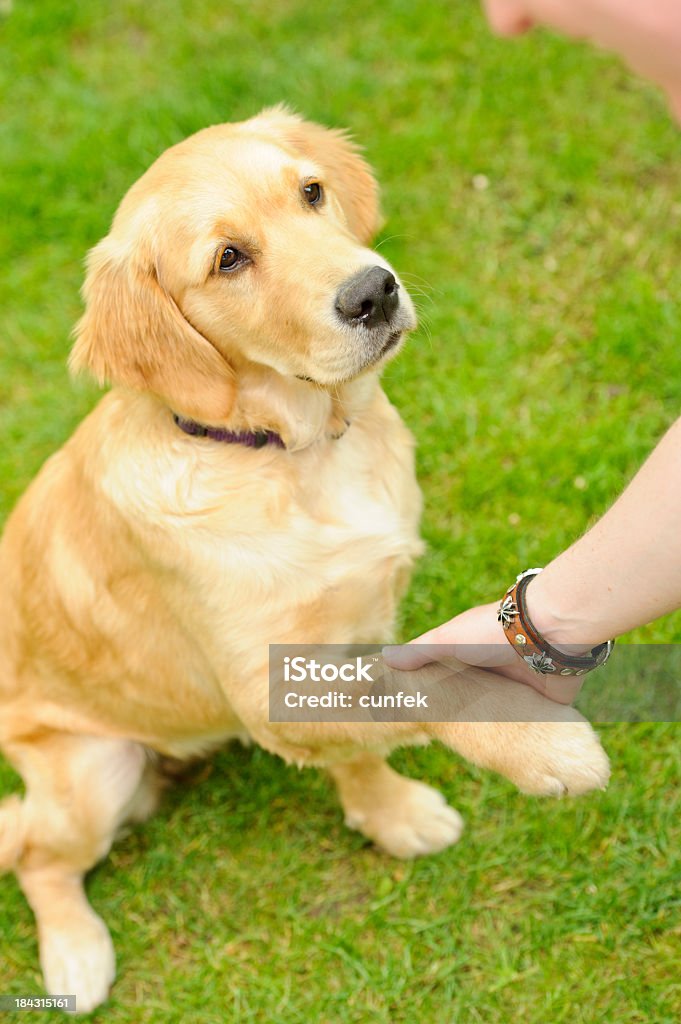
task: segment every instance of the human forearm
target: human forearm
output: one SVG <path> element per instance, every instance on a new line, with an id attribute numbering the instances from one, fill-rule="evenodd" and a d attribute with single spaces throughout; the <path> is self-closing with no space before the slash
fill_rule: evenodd
<path id="1" fill-rule="evenodd" d="M 572 644 L 591 646 L 644 624 L 681 606 L 681 418 L 672 426 L 615 504 L 587 533 L 546 567 L 527 588 L 528 610 L 537 629 L 555 644 Z"/>

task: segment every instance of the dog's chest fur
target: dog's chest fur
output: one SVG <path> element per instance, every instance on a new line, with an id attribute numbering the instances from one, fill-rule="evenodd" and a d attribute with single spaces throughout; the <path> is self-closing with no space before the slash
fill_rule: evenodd
<path id="1" fill-rule="evenodd" d="M 202 607 L 207 628 L 216 628 L 228 648 L 256 636 L 267 643 L 290 639 L 314 642 L 350 641 L 366 629 L 378 640 L 387 624 L 352 612 L 345 621 L 340 596 L 345 587 L 353 588 L 357 600 L 371 605 L 399 567 L 407 567 L 422 548 L 417 533 L 421 501 L 413 470 L 413 442 L 400 417 L 378 389 L 372 405 L 339 440 L 325 440 L 297 453 L 269 449 L 257 451 L 195 439 L 173 437 L 164 472 L 148 475 L 146 482 L 140 465 L 138 495 L 132 509 L 128 492 L 124 504 L 142 544 L 172 560 L 175 580 L 191 605 Z M 125 459 L 112 465 L 103 487 L 114 495 L 118 476 L 136 471 Z M 329 624 L 317 628 L 302 611 L 321 601 L 325 603 Z M 153 453 L 142 450 L 141 459 L 153 458 Z M 165 534 L 171 534 L 175 542 L 167 544 Z"/>

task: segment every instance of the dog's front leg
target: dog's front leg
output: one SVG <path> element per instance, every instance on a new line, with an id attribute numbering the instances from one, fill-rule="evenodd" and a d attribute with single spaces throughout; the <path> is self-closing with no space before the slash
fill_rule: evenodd
<path id="1" fill-rule="evenodd" d="M 410 858 L 440 851 L 453 844 L 459 839 L 463 828 L 463 822 L 458 812 L 449 806 L 439 792 L 422 782 L 403 777 L 395 771 L 379 756 L 368 753 L 361 753 L 351 760 L 334 764 L 328 769 L 336 783 L 348 827 L 358 830 L 391 855 L 402 858 Z"/>
<path id="2" fill-rule="evenodd" d="M 493 770 L 505 776 L 524 793 L 547 796 L 580 795 L 595 789 L 604 789 L 609 779 L 609 762 L 597 736 L 591 726 L 576 709 L 553 702 L 529 686 L 481 670 L 458 666 L 448 672 L 444 665 L 427 665 L 417 673 L 425 684 L 430 679 L 439 692 L 442 708 L 441 721 L 422 725 L 428 733 L 476 765 Z"/>

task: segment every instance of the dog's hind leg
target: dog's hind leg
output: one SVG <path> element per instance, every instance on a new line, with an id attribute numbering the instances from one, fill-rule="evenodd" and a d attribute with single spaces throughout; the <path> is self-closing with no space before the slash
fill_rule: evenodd
<path id="1" fill-rule="evenodd" d="M 128 741 L 43 732 L 7 745 L 4 751 L 25 780 L 26 794 L 19 807 L 14 797 L 2 813 L 13 815 L 13 840 L 5 839 L 4 846 L 37 921 L 41 961 L 46 987 L 51 994 L 76 994 L 78 1012 L 88 1012 L 105 1000 L 115 973 L 114 952 L 108 929 L 86 900 L 83 882 L 85 873 L 108 852 L 118 827 L 130 817 L 140 817 L 142 810 L 152 810 L 148 792 L 147 758 L 143 746 Z M 2 829 L 0 825 L 0 850 L 2 846 Z"/>
<path id="2" fill-rule="evenodd" d="M 23 849 L 25 834 L 25 819 L 23 813 L 23 802 L 18 795 L 13 795 L 0 802 L 0 873 L 11 870 L 15 865 L 19 856 Z"/>

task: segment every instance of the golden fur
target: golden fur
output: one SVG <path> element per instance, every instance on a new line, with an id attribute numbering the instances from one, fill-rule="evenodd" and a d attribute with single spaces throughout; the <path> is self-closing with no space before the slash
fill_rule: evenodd
<path id="1" fill-rule="evenodd" d="M 164 153 L 123 199 L 110 233 L 91 253 L 71 366 L 115 387 L 48 462 L 10 516 L 0 548 L 0 748 L 27 783 L 25 798 L 11 797 L 0 806 L 0 866 L 15 871 L 37 918 L 45 983 L 52 993 L 77 993 L 79 1009 L 89 1010 L 106 998 L 115 971 L 108 930 L 86 901 L 82 875 L 107 853 L 119 824 L 149 814 L 155 803 L 154 760 L 159 754 L 188 759 L 236 736 L 247 736 L 288 760 L 327 767 L 335 779 L 348 822 L 398 857 L 433 852 L 456 841 L 461 819 L 433 789 L 397 775 L 382 758 L 397 745 L 439 739 L 477 763 L 503 772 L 528 792 L 582 792 L 607 780 L 607 762 L 591 729 L 573 709 L 550 705 L 535 691 L 473 672 L 452 687 L 473 689 L 491 724 L 278 724 L 268 721 L 268 642 L 357 643 L 390 640 L 398 598 L 419 550 L 420 495 L 414 476 L 412 439 L 378 384 L 383 351 L 371 333 L 338 324 L 333 299 L 342 283 L 366 267 L 389 267 L 367 244 L 379 225 L 377 189 L 369 168 L 343 134 L 309 124 L 278 107 L 241 124 L 210 127 Z M 176 427 L 171 412 L 231 430 L 269 429 L 279 433 L 288 448 L 251 448 L 189 437 Z M 250 262 L 231 275 L 216 269 L 227 244 L 248 251 Z M 314 210 L 301 197 L 301 182 L 322 182 L 325 202 Z M 402 288 L 396 322 L 402 334 L 414 326 L 412 304 Z M 536 721 L 500 724 L 509 709 Z"/>

